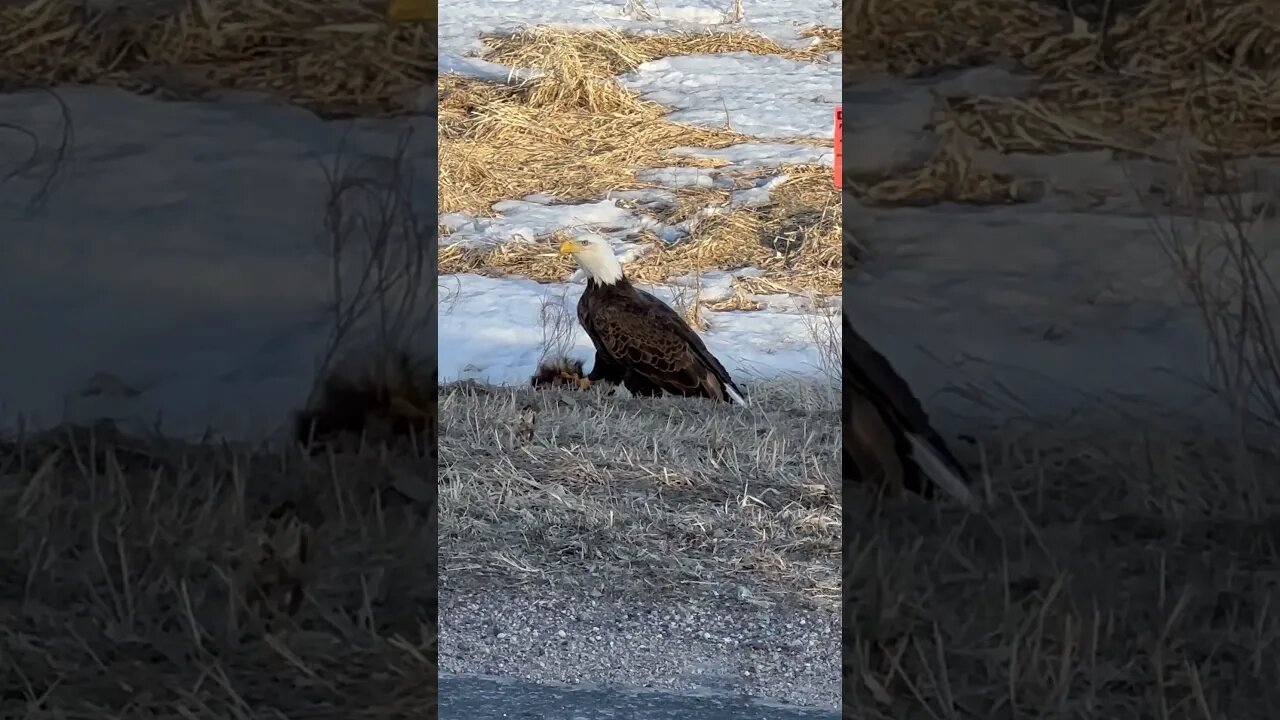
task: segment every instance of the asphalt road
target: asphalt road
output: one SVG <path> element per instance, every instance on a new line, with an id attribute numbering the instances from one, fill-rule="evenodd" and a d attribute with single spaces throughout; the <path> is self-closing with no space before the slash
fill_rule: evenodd
<path id="1" fill-rule="evenodd" d="M 504 678 L 441 675 L 440 679 L 439 704 L 441 720 L 772 720 L 839 720 L 839 711 L 780 705 L 741 696 L 723 696 L 678 694 L 645 689 L 639 690 L 614 689 L 595 686 L 554 686 Z"/>

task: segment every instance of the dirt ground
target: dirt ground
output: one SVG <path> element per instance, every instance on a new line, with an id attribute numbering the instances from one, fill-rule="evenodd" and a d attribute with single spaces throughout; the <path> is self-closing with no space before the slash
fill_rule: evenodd
<path id="1" fill-rule="evenodd" d="M 0 613 L 0 718 L 270 717 L 315 718 L 433 717 L 435 712 L 436 532 L 430 458 L 283 454 L 125 438 L 106 431 L 63 430 L 0 445 Z"/>

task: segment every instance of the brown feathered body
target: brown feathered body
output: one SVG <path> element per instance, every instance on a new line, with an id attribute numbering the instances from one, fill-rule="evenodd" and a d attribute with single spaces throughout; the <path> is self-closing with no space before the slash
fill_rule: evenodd
<path id="1" fill-rule="evenodd" d="M 709 351 L 701 337 L 670 307 L 654 296 L 636 287 L 624 276 L 605 283 L 591 277 L 576 307 L 578 318 L 596 350 L 595 364 L 587 379 L 621 384 L 637 396 L 654 396 L 666 392 L 674 395 L 703 397 L 734 403 L 745 403 L 745 394 L 736 385 L 720 361 Z"/>
<path id="2" fill-rule="evenodd" d="M 877 351 L 853 328 L 846 314 L 843 319 L 843 371 L 845 387 L 843 428 L 844 434 L 844 476 L 855 481 L 881 483 L 896 491 L 904 489 L 930 498 L 939 486 L 962 501 L 972 503 L 974 499 L 968 488 L 972 483 L 968 473 L 932 425 L 920 401 L 883 355 Z"/>
<path id="3" fill-rule="evenodd" d="M 587 375 L 581 360 L 566 358 L 556 358 L 541 363 L 535 373 L 530 379 L 530 384 L 535 387 L 542 386 L 575 385 L 585 389 Z"/>

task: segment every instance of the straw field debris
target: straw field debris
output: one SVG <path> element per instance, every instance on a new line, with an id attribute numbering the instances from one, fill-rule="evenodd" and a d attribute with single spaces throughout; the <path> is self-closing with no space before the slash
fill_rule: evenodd
<path id="1" fill-rule="evenodd" d="M 0 61 L 0 90 L 76 84 L 107 85 L 181 101 L 215 97 L 227 90 L 264 92 L 328 117 L 399 115 L 413 109 L 413 96 L 437 76 L 435 23 L 388 24 L 383 14 L 385 4 L 353 0 L 208 0 L 172 4 L 165 12 L 94 14 L 78 3 L 61 0 L 34 0 L 28 4 L 0 4 L 0 46 L 7 48 Z"/>
<path id="2" fill-rule="evenodd" d="M 54 90 L 42 89 L 58 106 L 59 116 L 58 120 L 59 128 L 56 147 L 46 147 L 35 132 L 28 128 L 9 123 L 0 123 L 0 134 L 12 133 L 22 137 L 27 147 L 27 152 L 15 158 L 5 157 L 4 162 L 17 161 L 10 165 L 0 165 L 0 187 L 29 173 L 39 173 L 43 178 L 28 200 L 28 209 L 35 209 L 47 200 L 56 188 L 66 166 L 65 162 L 73 147 L 74 131 L 70 110 L 62 96 Z M 45 165 L 48 169 L 42 169 L 40 165 Z"/>
<path id="3" fill-rule="evenodd" d="M 976 516 L 948 503 L 931 506 L 845 494 L 845 541 L 845 715 L 871 718 L 972 716 L 1105 717 L 1136 714 L 1164 718 L 1265 717 L 1280 711 L 1280 693 L 1272 680 L 1280 666 L 1274 605 L 1280 454 L 1276 441 L 1276 292 L 1265 232 L 1273 189 L 1250 185 L 1245 167 L 1261 165 L 1280 149 L 1274 129 L 1280 120 L 1280 34 L 1275 3 L 1165 0 L 1105 3 L 912 1 L 894 4 L 856 1 L 846 7 L 846 29 L 865 40 L 847 58 L 856 70 L 876 70 L 919 81 L 1003 59 L 1036 76 L 1028 92 L 1016 97 L 979 93 L 938 99 L 931 128 L 941 141 L 951 132 L 965 142 L 951 162 L 959 169 L 975 150 L 1040 154 L 1092 151 L 1121 179 L 1132 164 L 1159 166 L 1163 187 L 1135 181 L 1121 189 L 1140 204 L 1090 211 L 1090 220 L 1149 216 L 1150 228 L 1134 227 L 1132 242 L 1163 247 L 1169 264 L 1140 281 L 1178 297 L 1177 323 L 1203 324 L 1208 389 L 1224 402 L 1171 413 L 1163 390 L 1132 389 L 1152 400 L 1091 398 L 1072 418 L 1025 418 L 970 432 L 956 452 L 973 460 L 985 510 Z M 982 187 L 983 168 L 970 166 L 968 175 L 943 174 L 931 185 L 918 167 L 879 181 L 882 204 L 955 201 Z M 1113 307 L 1117 317 L 1145 308 L 1154 296 L 1135 292 Z M 1113 256 L 1072 260 L 1102 269 L 1131 264 L 1122 245 Z M 1049 238 L 1050 244 L 1086 234 L 1094 226 L 1082 222 Z M 1157 355 L 1170 334 L 1141 329 Z M 1008 212 L 973 212 L 972 223 L 985 227 Z M 979 399 L 976 386 L 947 389 Z M 1111 10 L 1070 16 L 1083 5 Z M 1004 200 L 997 182 L 989 199 Z"/>
<path id="4" fill-rule="evenodd" d="M 1095 15 L 1071 16 L 1066 3 L 1005 1 L 952 3 L 945 0 L 914 0 L 892 4 L 857 1 L 845 5 L 845 29 L 860 39 L 844 60 L 853 71 L 880 71 L 904 78 L 927 78 L 939 72 L 1006 60 L 1038 78 L 1029 92 L 1016 96 L 971 95 L 938 98 L 934 121 L 937 132 L 956 132 L 987 148 L 1002 152 L 1059 153 L 1064 151 L 1110 149 L 1122 156 L 1172 162 L 1177 160 L 1164 148 L 1173 137 L 1196 149 L 1195 163 L 1213 165 L 1216 155 L 1228 158 L 1280 153 L 1276 130 L 1280 114 L 1280 7 L 1266 0 L 1116 3 L 1107 21 Z M 897 202 L 926 202 L 984 194 L 981 181 L 939 188 L 936 169 L 916 170 L 872 194 Z M 915 199 L 904 190 L 918 187 Z"/>
<path id="5" fill-rule="evenodd" d="M 826 53 L 843 53 L 843 34 L 841 29 L 821 26 L 813 26 L 802 31 L 801 36 L 813 39 L 813 43 L 808 49 L 813 52 Z"/>
<path id="6" fill-rule="evenodd" d="M 1155 425 L 1144 418 L 1142 436 L 1107 431 L 1118 418 L 1106 415 L 1053 425 L 1023 420 L 979 435 L 986 509 L 977 516 L 957 504 L 878 499 L 866 491 L 846 490 L 844 501 L 845 548 L 844 709 L 847 715 L 869 718 L 963 716 L 988 717 L 1008 711 L 1069 717 L 1117 717 L 1148 707 L 1155 718 L 1266 717 L 1280 709 L 1280 695 L 1271 679 L 1280 668 L 1279 623 L 1269 609 L 1277 597 L 1270 569 L 1277 567 L 1274 508 L 1280 507 L 1280 486 L 1270 482 L 1261 494 L 1235 474 L 1237 449 L 1184 427 Z"/>
<path id="7" fill-rule="evenodd" d="M 791 601 L 832 609 L 838 597 L 837 565 L 839 560 L 838 400 L 806 383 L 781 380 L 749 387 L 755 413 L 725 413 L 720 405 L 684 398 L 632 398 L 600 388 L 495 388 L 480 396 L 448 384 L 441 388 L 440 503 L 442 572 L 454 583 L 488 582 L 598 592 L 611 597 L 699 598 L 715 593 L 733 597 L 745 586 L 762 601 Z"/>
<path id="8" fill-rule="evenodd" d="M 872 179 L 853 179 L 849 186 L 849 192 L 862 203 L 869 206 L 924 206 L 946 201 L 959 203 L 981 205 L 1012 204 L 1036 199 L 1041 187 L 1032 183 L 1019 183 L 1018 179 L 1008 174 L 993 172 L 974 160 L 976 142 L 954 126 L 947 128 L 934 156 L 927 164 L 919 168 Z"/>
<path id="9" fill-rule="evenodd" d="M 749 267 L 760 269 L 760 274 L 734 279 L 752 293 L 810 293 L 839 294 L 841 285 L 841 210 L 838 193 L 831 187 L 830 169 L 824 166 L 793 166 L 783 169 L 788 177 L 772 190 L 769 203 L 753 207 L 729 207 L 727 193 L 715 191 L 690 193 L 697 200 L 687 205 L 681 202 L 684 192 L 677 193 L 676 209 L 664 218 L 688 223 L 689 236 L 673 244 L 647 231 L 639 231 L 633 239 L 644 248 L 625 266 L 629 277 L 643 283 L 664 283 L 692 273 L 716 270 L 731 271 Z M 447 274 L 464 272 L 520 275 L 542 282 L 564 282 L 574 270 L 572 263 L 554 252 L 564 235 L 559 231 L 540 241 L 512 241 L 492 246 L 443 245 L 440 251 L 440 271 Z M 661 217 L 644 210 L 640 212 L 662 222 Z M 696 206 L 719 199 L 721 204 Z M 688 222 L 696 212 L 696 222 Z"/>
<path id="10" fill-rule="evenodd" d="M 760 267 L 764 273 L 758 281 L 779 292 L 839 291 L 839 199 L 830 182 L 830 169 L 819 166 L 783 166 L 787 180 L 773 191 L 770 204 L 760 207 L 730 207 L 727 192 L 696 187 L 670 189 L 638 178 L 641 170 L 666 167 L 719 168 L 724 162 L 670 153 L 677 145 L 716 149 L 753 140 L 736 132 L 669 122 L 661 105 L 641 100 L 618 84 L 616 76 L 652 59 L 680 55 L 742 51 L 816 62 L 831 51 L 830 37 L 813 28 L 815 44 L 806 48 L 788 48 L 760 35 L 738 31 L 633 36 L 607 30 L 577 31 L 537 28 L 485 39 L 490 49 L 485 59 L 537 71 L 532 79 L 503 84 L 449 75 L 440 79 L 440 211 L 487 216 L 498 201 L 541 194 L 563 202 L 598 200 L 621 190 L 652 190 L 672 194 L 671 212 L 636 211 L 664 224 L 682 224 L 689 236 L 673 244 L 643 230 L 634 239 L 648 247 L 628 264 L 628 274 L 641 282 L 660 283 L 692 272 Z M 573 270 L 571 263 L 554 255 L 555 236 L 481 247 L 444 243 L 440 251 L 441 273 L 516 274 L 543 282 L 563 282 Z M 743 187 L 761 180 L 759 171 L 725 174 Z M 831 141 L 800 137 L 792 142 L 826 144 Z"/>
<path id="11" fill-rule="evenodd" d="M 1185 294 L 1194 305 L 1206 334 L 1208 376 L 1201 380 L 1216 393 L 1229 412 L 1234 430 L 1249 445 L 1255 437 L 1272 437 L 1280 426 L 1280 287 L 1277 283 L 1274 243 L 1269 242 L 1268 227 L 1273 225 L 1278 198 L 1275 193 L 1218 192 L 1207 197 L 1193 188 L 1200 186 L 1227 188 L 1241 184 L 1249 174 L 1239 163 L 1220 162 L 1208 168 L 1183 156 L 1172 197 L 1162 197 L 1149 205 L 1178 202 L 1180 206 L 1171 208 L 1151 207 L 1151 229 Z M 1253 461 L 1238 467 L 1241 474 L 1249 473 L 1254 482 L 1265 482 Z M 1179 213 L 1191 214 L 1192 224 L 1176 222 Z"/>
<path id="12" fill-rule="evenodd" d="M 684 33 L 672 35 L 632 36 L 613 31 L 578 31 L 538 28 L 487 39 L 487 60 L 538 71 L 538 77 L 517 85 L 505 85 L 452 75 L 440 80 L 441 210 L 486 213 L 494 202 L 541 192 L 566 200 L 598 199 L 613 190 L 643 187 L 634 177 L 638 169 L 672 166 L 714 167 L 717 163 L 669 155 L 667 151 L 679 145 L 717 149 L 750 139 L 738 133 L 665 121 L 665 108 L 639 99 L 616 83 L 615 76 L 660 57 L 736 51 L 778 55 L 804 61 L 818 61 L 824 53 L 783 47 L 763 36 L 741 32 Z M 582 147 L 593 148 L 589 156 L 579 152 Z"/>
<path id="13" fill-rule="evenodd" d="M 158 437 L 125 435 L 105 425 L 91 428 L 64 427 L 0 440 L 0 553 L 8 560 L 0 576 L 0 717 L 183 717 L 207 720 L 256 713 L 301 717 L 338 713 L 348 717 L 431 716 L 435 710 L 435 505 L 408 499 L 390 483 L 385 459 L 370 455 L 309 457 L 292 449 L 273 450 L 221 443 L 191 444 Z"/>

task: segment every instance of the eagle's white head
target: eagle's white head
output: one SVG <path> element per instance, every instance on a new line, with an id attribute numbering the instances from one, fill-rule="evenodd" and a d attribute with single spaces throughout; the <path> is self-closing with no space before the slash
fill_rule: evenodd
<path id="1" fill-rule="evenodd" d="M 566 240 L 560 245 L 559 252 L 563 254 L 571 254 L 578 265 L 597 281 L 603 284 L 612 284 L 623 278 L 622 267 L 607 239 L 597 234 L 583 234 L 575 238 Z"/>

